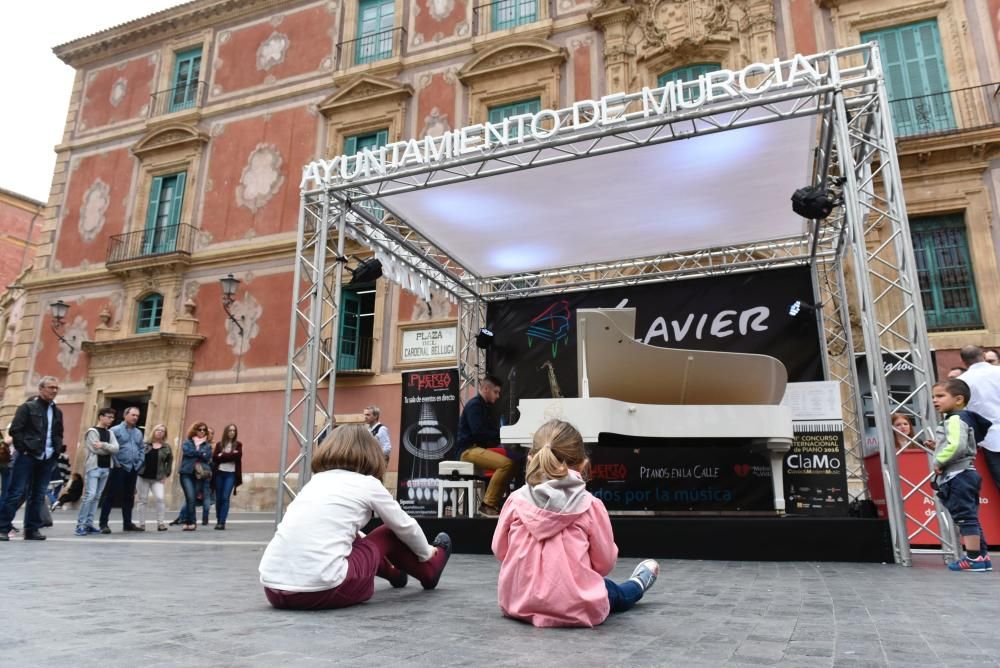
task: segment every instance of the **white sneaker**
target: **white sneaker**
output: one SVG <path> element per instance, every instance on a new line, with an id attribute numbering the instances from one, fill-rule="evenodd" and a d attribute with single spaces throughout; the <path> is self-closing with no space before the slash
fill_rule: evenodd
<path id="1" fill-rule="evenodd" d="M 641 562 L 634 570 L 629 580 L 636 582 L 642 588 L 643 592 L 647 591 L 655 582 L 659 573 L 659 564 L 654 560 L 648 559 Z"/>

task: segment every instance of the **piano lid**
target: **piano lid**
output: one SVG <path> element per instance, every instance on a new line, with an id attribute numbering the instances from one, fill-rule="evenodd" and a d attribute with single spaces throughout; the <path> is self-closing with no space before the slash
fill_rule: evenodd
<path id="1" fill-rule="evenodd" d="M 687 350 L 653 346 L 635 341 L 635 309 L 577 309 L 577 366 L 581 397 L 600 397 L 645 404 L 744 404 L 777 405 L 782 399 L 787 381 L 787 371 L 778 359 L 765 355 Z"/>

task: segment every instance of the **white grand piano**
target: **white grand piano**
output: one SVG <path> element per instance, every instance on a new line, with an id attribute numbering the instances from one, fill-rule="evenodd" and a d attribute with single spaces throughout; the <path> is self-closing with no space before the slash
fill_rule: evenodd
<path id="1" fill-rule="evenodd" d="M 577 311 L 577 366 L 581 398 L 523 399 L 518 402 L 520 417 L 516 424 L 500 427 L 501 443 L 529 447 L 535 430 L 553 417 L 571 422 L 581 433 L 586 444 L 595 444 L 602 433 L 669 439 L 750 439 L 770 455 L 775 512 L 784 515 L 783 460 L 793 441 L 792 416 L 789 407 L 779 405 L 785 390 L 788 375 L 780 360 L 764 355 L 659 348 L 639 342 L 634 339 L 635 309 L 581 309 Z"/>

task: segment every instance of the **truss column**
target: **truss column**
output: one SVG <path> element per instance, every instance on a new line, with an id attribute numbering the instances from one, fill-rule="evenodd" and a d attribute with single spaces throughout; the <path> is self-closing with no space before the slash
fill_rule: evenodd
<path id="1" fill-rule="evenodd" d="M 838 313 L 840 319 L 844 341 L 843 359 L 845 359 L 846 374 L 845 378 L 850 397 L 842 403 L 852 416 L 850 424 L 855 436 L 853 455 L 858 463 L 858 471 L 863 487 L 861 496 L 870 500 L 870 492 L 867 471 L 864 465 L 864 408 L 863 399 L 859 391 L 859 379 L 850 316 L 850 304 L 843 264 L 842 254 L 837 263 L 837 288 L 839 296 Z M 849 424 L 845 419 L 845 428 Z"/>
<path id="2" fill-rule="evenodd" d="M 295 381 L 295 369 L 294 364 L 298 327 L 297 307 L 301 297 L 300 290 L 302 273 L 301 260 L 304 252 L 306 236 L 305 232 L 307 211 L 307 201 L 305 196 L 301 195 L 297 230 L 296 253 L 293 276 L 293 290 L 290 319 L 288 363 L 286 371 L 286 379 L 283 414 L 285 425 L 282 430 L 278 474 L 275 516 L 275 524 L 280 523 L 283 514 L 287 481 L 289 435 L 292 431 L 290 423 L 293 406 L 293 385 Z"/>
<path id="3" fill-rule="evenodd" d="M 477 298 L 465 298 L 460 304 L 459 360 L 460 400 L 463 405 L 467 397 L 471 396 L 475 392 L 478 385 L 478 380 L 485 368 L 485 360 L 482 352 L 476 345 L 476 336 L 480 328 L 484 326 L 486 306 L 482 300 Z"/>
<path id="4" fill-rule="evenodd" d="M 862 329 L 865 346 L 866 369 L 869 377 L 876 428 L 882 453 L 882 466 L 885 485 L 886 503 L 896 562 L 906 566 L 911 565 L 911 552 L 906 533 L 906 525 L 898 466 L 893 449 L 894 440 L 889 419 L 888 389 L 884 373 L 882 373 L 881 346 L 868 254 L 865 245 L 864 215 L 862 214 L 856 168 L 852 151 L 843 94 L 839 91 L 834 97 L 834 122 L 841 172 L 845 180 L 843 193 L 846 222 L 849 227 L 856 264 L 855 275 L 859 298 Z"/>

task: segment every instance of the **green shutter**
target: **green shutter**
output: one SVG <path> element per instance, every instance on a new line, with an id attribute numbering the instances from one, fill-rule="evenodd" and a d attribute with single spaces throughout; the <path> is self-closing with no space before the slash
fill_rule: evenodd
<path id="1" fill-rule="evenodd" d="M 936 133 L 956 128 L 937 23 L 934 19 L 916 23 L 861 33 L 862 42 L 876 41 L 879 45 L 886 86 L 895 133 L 899 137 Z"/>
<path id="2" fill-rule="evenodd" d="M 978 299 L 968 246 L 966 226 L 962 214 L 911 219 L 910 226 L 916 262 L 917 275 L 928 331 L 943 331 L 981 328 L 983 324 L 978 305 Z"/>
<path id="3" fill-rule="evenodd" d="M 163 305 L 163 296 L 155 293 L 148 296 L 139 302 L 136 326 L 136 333 L 145 333 L 159 330 L 161 325 Z"/>
<path id="4" fill-rule="evenodd" d="M 170 100 L 169 111 L 175 111 L 195 106 L 197 99 L 197 90 L 200 74 L 200 68 L 202 52 L 201 46 L 181 52 L 175 53 L 175 63 Z"/>
<path id="5" fill-rule="evenodd" d="M 533 22 L 539 19 L 538 0 L 500 0 L 492 3 L 491 26 L 492 30 L 500 30 L 507 29 Z"/>
<path id="6" fill-rule="evenodd" d="M 391 57 L 393 52 L 393 28 L 395 27 L 394 14 L 395 5 L 394 0 L 362 0 L 359 4 L 357 38 L 354 42 L 355 46 L 354 64 L 363 64 Z"/>
<path id="7" fill-rule="evenodd" d="M 388 142 L 388 129 L 383 129 L 374 132 L 346 137 L 344 143 L 344 154 L 348 156 L 357 155 L 366 149 L 373 150 L 386 145 Z M 369 200 L 364 200 L 357 205 L 364 208 L 376 218 L 381 219 L 384 215 L 384 209 L 377 204 Z"/>
<path id="8" fill-rule="evenodd" d="M 342 290 L 341 299 L 339 336 L 337 366 L 337 370 L 351 370 L 357 368 L 360 339 L 360 324 L 361 300 L 355 292 L 347 290 Z"/>
<path id="9" fill-rule="evenodd" d="M 344 155 L 351 156 L 357 154 L 357 136 L 350 136 L 345 139 L 344 148 Z"/>
<path id="10" fill-rule="evenodd" d="M 686 82 L 697 81 L 700 76 L 712 72 L 717 71 L 721 69 L 721 63 L 698 63 L 676 68 L 668 71 L 660 75 L 657 80 L 657 86 L 663 86 L 669 82 L 676 82 L 681 81 Z M 684 91 L 684 101 L 693 101 L 697 95 L 698 88 L 694 87 L 687 87 Z"/>

